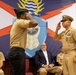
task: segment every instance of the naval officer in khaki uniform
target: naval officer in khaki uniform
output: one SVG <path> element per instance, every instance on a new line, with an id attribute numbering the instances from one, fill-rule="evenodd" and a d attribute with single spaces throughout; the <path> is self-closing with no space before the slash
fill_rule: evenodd
<path id="1" fill-rule="evenodd" d="M 58 32 L 61 27 L 60 22 L 58 24 L 56 28 L 55 35 L 54 34 L 54 39 L 57 40 L 62 39 L 63 48 L 65 55 L 64 53 L 63 64 L 63 74 L 66 75 L 76 75 L 76 63 L 72 61 L 74 60 L 73 59 L 76 54 L 75 50 L 76 52 L 76 29 L 72 27 L 71 28 L 71 23 L 73 20 L 73 18 L 72 17 L 67 15 L 63 15 L 62 18 L 61 23 L 62 21 L 62 26 L 66 29 L 59 34 L 58 33 Z"/>
<path id="2" fill-rule="evenodd" d="M 10 51 L 8 55 L 9 60 L 12 72 L 12 75 L 25 75 L 25 50 L 26 46 L 27 32 L 27 28 L 29 28 L 36 27 L 38 24 L 34 18 L 30 15 L 28 10 L 27 9 L 23 9 L 17 8 L 19 9 L 14 9 L 14 10 L 16 14 L 17 19 L 16 20 L 13 25 L 10 32 Z"/>

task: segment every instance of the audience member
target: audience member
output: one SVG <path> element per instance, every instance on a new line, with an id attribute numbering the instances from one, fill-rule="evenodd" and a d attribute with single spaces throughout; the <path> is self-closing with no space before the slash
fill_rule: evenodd
<path id="1" fill-rule="evenodd" d="M 51 52 L 50 52 L 46 50 L 47 46 L 46 48 L 46 43 L 43 43 L 40 50 L 36 51 L 35 56 L 35 62 L 37 66 L 37 73 L 38 71 L 40 75 L 47 75 L 47 72 L 54 73 L 56 74 L 54 75 L 61 75 L 62 71 L 58 66 L 54 66 L 56 65 L 54 64 Z"/>
<path id="2" fill-rule="evenodd" d="M 0 53 L 0 75 L 4 75 L 4 71 L 1 69 L 5 60 L 4 54 L 1 52 Z"/>
<path id="3" fill-rule="evenodd" d="M 57 60 L 56 60 L 58 63 L 61 69 L 63 70 L 63 62 L 64 52 L 62 46 L 60 48 L 60 52 L 57 56 Z"/>

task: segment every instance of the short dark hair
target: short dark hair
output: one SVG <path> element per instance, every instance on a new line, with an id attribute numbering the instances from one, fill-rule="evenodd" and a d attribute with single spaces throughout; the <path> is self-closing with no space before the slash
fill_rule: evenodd
<path id="1" fill-rule="evenodd" d="M 15 15 L 18 17 L 16 18 L 20 18 L 21 16 L 22 15 L 26 12 L 21 12 Z"/>

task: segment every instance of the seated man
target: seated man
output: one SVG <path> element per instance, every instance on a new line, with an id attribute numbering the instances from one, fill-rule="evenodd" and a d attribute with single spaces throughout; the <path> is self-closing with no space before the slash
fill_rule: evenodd
<path id="1" fill-rule="evenodd" d="M 37 66 L 37 70 L 38 68 L 37 72 L 38 71 L 40 75 L 47 75 L 47 72 L 54 73 L 56 74 L 54 75 L 61 75 L 62 71 L 62 69 L 61 69 L 57 66 L 54 65 L 51 52 L 47 51 L 46 48 L 46 43 L 43 43 L 40 50 L 38 51 L 36 51 L 35 56 L 35 62 Z"/>
<path id="2" fill-rule="evenodd" d="M 3 65 L 3 61 L 5 61 L 5 60 L 4 56 L 2 52 L 0 52 L 0 75 L 4 75 L 4 73 L 2 69 L 1 69 Z"/>
<path id="3" fill-rule="evenodd" d="M 63 70 L 63 62 L 64 52 L 62 46 L 60 48 L 60 52 L 57 56 L 57 61 L 61 69 Z"/>

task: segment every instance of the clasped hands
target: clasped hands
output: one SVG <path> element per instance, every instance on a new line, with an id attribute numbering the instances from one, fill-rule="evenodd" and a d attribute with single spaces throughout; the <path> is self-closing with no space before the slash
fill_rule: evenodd
<path id="1" fill-rule="evenodd" d="M 50 64 L 48 65 L 43 65 L 44 68 L 53 68 L 54 64 Z"/>

